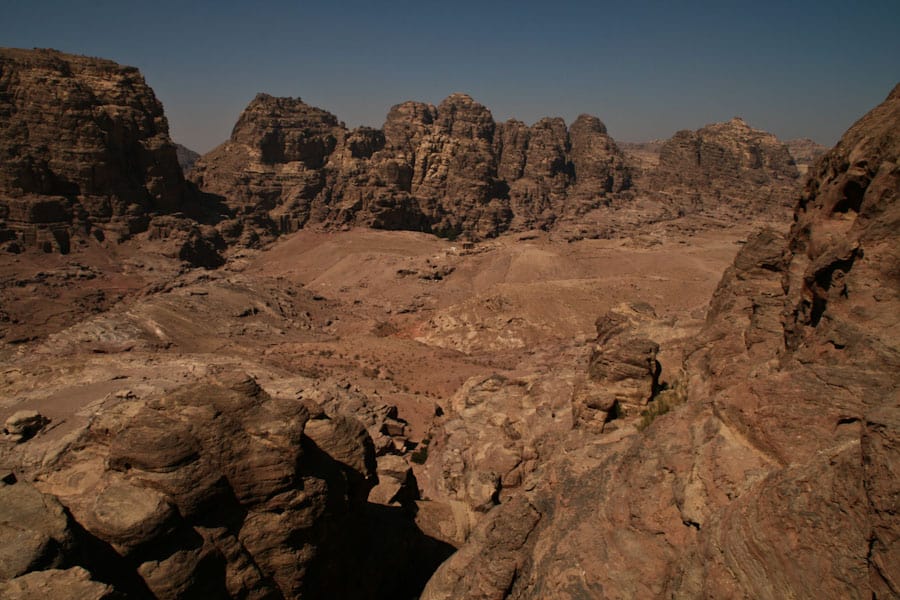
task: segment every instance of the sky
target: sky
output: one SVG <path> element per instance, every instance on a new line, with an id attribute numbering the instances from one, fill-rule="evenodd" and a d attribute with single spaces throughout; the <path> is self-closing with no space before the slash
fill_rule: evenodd
<path id="1" fill-rule="evenodd" d="M 330 111 L 349 126 L 381 126 L 390 106 L 409 99 L 437 104 L 452 92 L 465 92 L 489 108 L 498 122 L 513 117 L 530 124 L 545 116 L 562 116 L 569 123 L 582 113 L 598 115 L 618 141 L 668 139 L 674 132 L 740 116 L 754 127 L 770 131 L 785 140 L 804 136 L 831 146 L 854 121 L 884 99 L 900 78 L 900 0 L 708 2 L 620 0 L 616 2 L 559 0 L 399 2 L 257 0 L 253 2 L 166 0 L 0 0 L 0 46 L 53 48 L 67 52 L 101 57 L 138 67 L 164 106 L 174 140 L 202 153 L 226 140 L 243 107 L 259 92 L 296 97 Z"/>

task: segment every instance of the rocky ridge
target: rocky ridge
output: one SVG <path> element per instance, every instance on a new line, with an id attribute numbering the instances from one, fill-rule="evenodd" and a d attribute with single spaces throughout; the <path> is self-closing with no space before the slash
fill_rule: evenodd
<path id="1" fill-rule="evenodd" d="M 543 119 L 531 127 L 515 120 L 497 125 L 489 111 L 465 94 L 453 94 L 437 106 L 411 101 L 392 107 L 382 130 L 361 128 L 350 131 L 331 114 L 295 99 L 259 95 L 245 108 L 228 142 L 203 157 L 196 165 L 192 177 L 202 189 L 223 196 L 240 216 L 230 229 L 223 229 L 230 238 L 252 243 L 256 237 L 291 232 L 312 223 L 336 226 L 361 225 L 380 228 L 430 231 L 445 236 L 491 237 L 509 229 L 550 225 L 563 214 L 578 214 L 598 205 L 629 187 L 629 175 L 619 150 L 598 118 L 582 115 L 568 129 L 562 119 Z"/>
<path id="2" fill-rule="evenodd" d="M 260 93 L 242 113 L 229 141 L 203 157 L 191 177 L 202 189 L 221 196 L 236 213 L 236 218 L 219 228 L 228 239 L 250 246 L 309 225 L 339 228 L 352 226 L 429 231 L 445 237 L 491 238 L 505 231 L 585 226 L 599 210 L 627 207 L 636 198 L 651 198 L 665 218 L 697 212 L 746 220 L 786 211 L 799 194 L 800 175 L 787 148 L 772 135 L 750 127 L 738 118 L 693 132 L 679 131 L 670 141 L 628 146 L 624 154 L 598 118 L 582 114 L 569 126 L 560 118 L 544 118 L 530 126 L 516 120 L 496 124 L 489 110 L 464 94 L 452 94 L 437 106 L 410 101 L 392 107 L 382 129 L 359 128 L 350 132 L 334 115 L 291 98 L 276 98 Z"/>
<path id="3" fill-rule="evenodd" d="M 667 400 L 667 411 L 657 410 L 643 433 L 621 429 L 611 437 L 576 428 L 522 485 L 521 490 L 488 513 L 467 543 L 436 572 L 422 598 L 643 597 L 895 597 L 900 594 L 896 534 L 898 442 L 900 289 L 891 270 L 897 262 L 898 194 L 900 190 L 900 85 L 883 103 L 857 122 L 818 164 L 796 209 L 793 227 L 787 237 L 767 228 L 750 238 L 725 274 L 713 298 L 704 327 L 687 352 L 678 398 L 656 393 L 649 406 Z"/>

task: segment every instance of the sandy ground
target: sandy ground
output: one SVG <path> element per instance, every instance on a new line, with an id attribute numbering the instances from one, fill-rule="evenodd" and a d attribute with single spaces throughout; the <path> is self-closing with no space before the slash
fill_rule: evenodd
<path id="1" fill-rule="evenodd" d="M 565 356 L 589 356 L 596 318 L 620 302 L 647 302 L 656 309 L 664 377 L 678 371 L 682 340 L 697 330 L 716 284 L 751 227 L 737 226 L 690 233 L 676 230 L 637 244 L 633 238 L 564 241 L 545 233 L 511 235 L 468 247 L 420 233 L 359 230 L 336 233 L 303 231 L 282 240 L 266 251 L 243 251 L 219 271 L 182 273 L 158 257 L 151 262 L 124 247 L 112 260 L 108 254 L 87 251 L 65 257 L 30 254 L 0 259 L 6 321 L 0 323 L 5 339 L 0 356 L 0 421 L 19 408 L 35 408 L 48 414 L 62 433 L 92 406 L 134 395 L 152 394 L 222 368 L 239 366 L 279 393 L 297 393 L 319 380 L 346 384 L 398 406 L 401 417 L 409 421 L 412 439 L 421 439 L 435 411 L 471 377 L 494 373 L 515 374 L 539 364 L 548 369 Z M 79 299 L 102 293 L 102 301 L 86 304 Z"/>

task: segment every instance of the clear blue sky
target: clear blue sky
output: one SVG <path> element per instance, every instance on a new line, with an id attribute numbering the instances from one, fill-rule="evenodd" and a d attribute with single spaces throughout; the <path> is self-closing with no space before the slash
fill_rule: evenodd
<path id="1" fill-rule="evenodd" d="M 298 97 L 330 111 L 350 125 L 380 126 L 390 106 L 410 98 L 435 103 L 454 91 L 466 92 L 490 108 L 498 121 L 513 117 L 531 123 L 543 116 L 561 116 L 570 121 L 583 112 L 599 115 L 616 139 L 634 141 L 669 137 L 674 131 L 742 115 L 752 126 L 771 131 L 782 138 L 809 137 L 830 145 L 861 115 L 883 99 L 900 78 L 900 0 L 769 2 L 530 1 L 367 2 L 259 0 L 255 2 L 132 0 L 0 0 L 0 46 L 54 48 L 68 52 L 104 57 L 139 68 L 164 104 L 175 140 L 204 153 L 227 138 L 241 110 L 257 92 Z"/>

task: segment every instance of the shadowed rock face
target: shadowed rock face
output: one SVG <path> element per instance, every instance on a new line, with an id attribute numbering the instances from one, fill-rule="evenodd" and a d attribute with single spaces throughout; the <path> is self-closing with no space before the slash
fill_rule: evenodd
<path id="1" fill-rule="evenodd" d="M 6 548 L 19 550 L 4 557 L 0 574 L 0 589 L 11 593 L 49 585 L 61 569 L 77 565 L 128 596 L 167 598 L 206 597 L 262 598 L 343 597 L 356 593 L 368 597 L 415 596 L 438 562 L 446 557 L 448 546 L 424 536 L 401 509 L 367 504 L 367 495 L 377 481 L 374 445 L 364 426 L 354 418 L 336 414 L 330 417 L 318 408 L 312 417 L 304 402 L 271 398 L 253 379 L 240 373 L 228 373 L 213 381 L 197 382 L 149 400 L 125 400 L 102 412 L 76 436 L 77 442 L 58 449 L 30 474 L 37 482 L 0 483 L 0 535 Z M 69 575 L 100 598 L 110 587 L 88 581 L 88 573 L 78 569 Z"/>
<path id="2" fill-rule="evenodd" d="M 491 510 L 466 545 L 437 571 L 422 598 L 735 597 L 896 597 L 900 588 L 900 546 L 897 542 L 898 468 L 900 464 L 900 279 L 897 274 L 900 215 L 900 86 L 883 103 L 857 122 L 818 164 L 795 211 L 794 224 L 788 237 L 767 229 L 751 237 L 724 276 L 712 300 L 705 325 L 685 358 L 684 403 L 658 418 L 642 433 L 611 438 L 579 427 L 560 443 L 555 457 L 536 467 L 518 494 Z"/>
<path id="3" fill-rule="evenodd" d="M 0 243 L 13 252 L 36 246 L 50 252 L 69 253 L 74 237 L 84 239 L 90 234 L 100 240 L 119 241 L 146 230 L 154 216 L 182 211 L 197 212 L 200 197 L 183 179 L 163 109 L 137 69 L 106 60 L 70 55 L 51 50 L 0 49 Z M 187 232 L 179 238 L 199 233 L 194 224 L 182 224 L 177 230 Z"/>
<path id="4" fill-rule="evenodd" d="M 658 166 L 650 173 L 649 189 L 682 204 L 685 211 L 701 210 L 726 214 L 757 215 L 767 210 L 784 209 L 784 214 L 796 201 L 798 171 L 788 148 L 773 135 L 752 128 L 739 117 L 726 122 L 709 125 L 696 131 L 680 131 L 661 146 Z"/>
<path id="5" fill-rule="evenodd" d="M 497 125 L 488 109 L 463 94 L 452 94 L 437 106 L 409 101 L 391 108 L 382 131 L 365 128 L 349 131 L 333 115 L 290 98 L 275 98 L 261 94 L 244 110 L 229 141 L 200 159 L 191 177 L 205 190 L 221 195 L 241 215 L 229 234 L 245 244 L 312 224 L 369 226 L 379 228 L 425 230 L 452 237 L 462 234 L 476 238 L 490 237 L 511 228 L 548 226 L 561 216 L 576 214 L 597 206 L 628 187 L 630 179 L 620 153 L 598 118 L 582 115 L 569 130 L 561 119 L 545 119 L 530 127 L 515 121 Z"/>
<path id="6" fill-rule="evenodd" d="M 180 144 L 175 143 L 176 150 L 176 154 L 179 165 L 185 174 L 189 172 L 200 155 L 196 152 Z"/>

